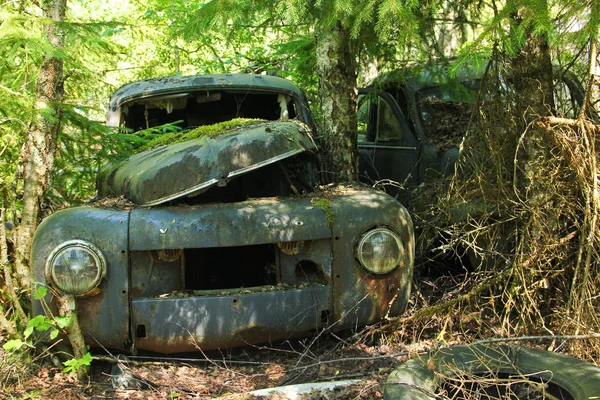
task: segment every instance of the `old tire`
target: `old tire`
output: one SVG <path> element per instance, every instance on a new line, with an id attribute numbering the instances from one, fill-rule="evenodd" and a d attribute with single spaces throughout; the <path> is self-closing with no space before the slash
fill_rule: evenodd
<path id="1" fill-rule="evenodd" d="M 409 360 L 393 371 L 386 381 L 384 393 L 384 400 L 430 400 L 438 398 L 435 394 L 442 384 L 441 376 L 454 377 L 460 376 L 461 371 L 472 374 L 483 374 L 491 371 L 501 374 L 509 374 L 534 375 L 560 389 L 562 393 L 567 393 L 575 400 L 594 398 L 600 397 L 600 368 L 593 364 L 568 356 L 541 350 L 509 345 L 492 346 L 477 344 L 450 347 L 422 357 Z"/>

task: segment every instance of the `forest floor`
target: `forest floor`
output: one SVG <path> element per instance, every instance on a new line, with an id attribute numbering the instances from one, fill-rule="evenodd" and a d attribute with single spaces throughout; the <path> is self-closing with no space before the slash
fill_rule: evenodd
<path id="1" fill-rule="evenodd" d="M 384 382 L 395 366 L 431 346 L 431 341 L 424 341 L 408 346 L 404 345 L 382 344 L 386 340 L 373 340 L 371 344 L 365 344 L 365 338 L 353 342 L 332 334 L 314 337 L 286 342 L 276 346 L 249 346 L 224 352 L 196 353 L 171 358 L 131 357 L 119 364 L 113 356 L 97 350 L 98 360 L 93 361 L 91 375 L 87 382 L 78 382 L 73 374 L 67 374 L 49 362 L 34 363 L 26 367 L 15 364 L 3 366 L 3 373 L 8 367 L 11 377 L 3 375 L 0 398 L 53 399 L 214 399 L 319 399 L 377 399 L 383 397 Z M 288 397 L 277 393 L 262 397 L 251 394 L 253 390 L 316 382 L 340 381 L 353 380 L 354 384 L 330 390 L 313 390 L 308 393 Z M 0 363 L 10 363 L 0 348 L 3 359 Z"/>
<path id="2" fill-rule="evenodd" d="M 284 400 L 291 399 L 342 400 L 379 399 L 383 397 L 385 382 L 392 370 L 403 362 L 440 346 L 469 343 L 489 336 L 493 333 L 478 331 L 465 312 L 456 317 L 460 320 L 461 330 L 449 329 L 448 320 L 432 317 L 413 323 L 371 326 L 351 336 L 323 331 L 316 336 L 274 344 L 251 345 L 226 351 L 198 352 L 177 356 L 141 355 L 122 357 L 102 349 L 94 349 L 91 373 L 87 381 L 79 382 L 74 375 L 63 372 L 62 368 L 54 365 L 47 353 L 23 352 L 21 359 L 0 349 L 0 399 L 213 399 L 226 400 L 257 399 Z M 424 306 L 434 304 L 468 280 L 467 275 L 441 276 L 435 280 L 422 276 L 415 280 L 421 286 L 414 289 L 406 315 L 411 316 Z M 252 393 L 256 390 L 309 383 L 351 381 L 353 384 L 332 390 L 316 389 L 299 395 L 275 393 L 263 397 Z M 0 330 L 0 345 L 6 340 L 5 335 Z"/>
<path id="3" fill-rule="evenodd" d="M 353 336 L 323 332 L 316 336 L 274 344 L 242 347 L 225 351 L 199 352 L 171 357 L 157 355 L 153 357 L 129 356 L 121 363 L 117 363 L 117 356 L 102 349 L 95 349 L 90 378 L 84 382 L 78 382 L 74 374 L 64 373 L 60 367 L 54 366 L 47 355 L 28 355 L 29 359 L 17 359 L 0 349 L 0 398 L 15 399 L 212 399 L 228 400 L 249 399 L 315 399 L 319 400 L 374 399 L 383 398 L 385 380 L 394 368 L 408 359 L 428 350 L 436 344 L 435 339 L 441 328 L 434 323 L 428 329 L 416 331 L 409 327 L 403 330 L 402 334 L 379 326 L 368 327 Z M 275 393 L 263 398 L 250 394 L 254 390 L 317 382 L 345 381 L 356 380 L 355 384 L 331 390 L 315 390 L 306 394 L 285 396 Z M 415 308 L 414 296 L 422 296 L 425 286 L 415 292 L 410 307 Z M 462 337 L 453 339 L 453 344 L 466 339 Z M 0 344 L 6 340 L 0 330 Z"/>

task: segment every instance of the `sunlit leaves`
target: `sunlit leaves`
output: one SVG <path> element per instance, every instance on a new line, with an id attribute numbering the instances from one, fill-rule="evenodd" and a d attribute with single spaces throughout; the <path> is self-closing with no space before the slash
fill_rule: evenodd
<path id="1" fill-rule="evenodd" d="M 65 365 L 64 372 L 69 373 L 73 373 L 78 371 L 79 369 L 90 366 L 93 358 L 88 351 L 83 357 L 79 358 L 73 358 L 62 363 Z"/>
<path id="2" fill-rule="evenodd" d="M 41 300 L 47 295 L 48 291 L 47 287 L 42 285 L 43 284 L 38 284 L 33 293 L 33 298 L 36 300 Z"/>
<path id="3" fill-rule="evenodd" d="M 16 351 L 28 346 L 27 343 L 26 343 L 19 339 L 13 339 L 9 340 L 2 346 L 5 351 L 10 352 Z"/>
<path id="4" fill-rule="evenodd" d="M 38 315 L 30 320 L 26 329 L 25 328 L 24 337 L 27 339 L 32 334 L 34 330 L 41 331 L 41 332 L 46 331 L 52 327 L 52 323 L 46 316 L 42 315 Z"/>
<path id="5" fill-rule="evenodd" d="M 134 80 L 163 75 L 234 72 L 270 73 L 293 79 L 316 101 L 315 52 L 315 34 L 320 27 L 337 21 L 350 31 L 352 47 L 361 68 L 375 66 L 378 73 L 409 63 L 447 55 L 458 56 L 458 65 L 474 59 L 488 59 L 494 50 L 516 55 L 525 39 L 525 29 L 531 28 L 534 34 L 547 35 L 557 57 L 571 62 L 592 35 L 597 34 L 600 16 L 583 2 L 532 0 L 526 2 L 506 1 L 484 3 L 453 0 L 442 2 L 407 0 L 207 0 L 198 1 L 178 0 L 107 1 L 94 0 L 70 1 L 65 25 L 65 50 L 52 53 L 65 61 L 66 94 L 61 126 L 59 153 L 52 187 L 67 198 L 85 199 L 92 191 L 95 171 L 101 159 L 122 146 L 128 149 L 130 141 L 101 129 L 108 97 L 120 85 Z M 18 152 L 31 119 L 35 81 L 43 56 L 52 49 L 43 38 L 41 12 L 34 2 L 9 3 L 0 10 L 0 151 L 4 162 L 0 167 L 0 187 L 11 192 L 18 161 Z M 511 13 L 520 9 L 525 22 L 515 29 L 508 23 Z M 446 46 L 443 34 L 452 35 L 451 46 Z M 59 117 L 48 113 L 50 119 Z"/>
<path id="6" fill-rule="evenodd" d="M 103 69 L 112 69 L 111 60 L 122 48 L 103 37 L 102 33 L 112 29 L 116 35 L 120 27 L 111 21 L 94 21 L 89 15 L 77 16 L 70 10 L 70 21 L 61 24 L 66 48 L 55 47 L 48 42 L 43 31 L 44 24 L 56 23 L 41 17 L 42 11 L 33 4 L 20 9 L 18 4 L 8 3 L 0 13 L 0 146 L 3 162 L 0 167 L 0 191 L 12 194 L 19 190 L 19 181 L 15 179 L 19 162 L 19 152 L 29 125 L 33 118 L 41 118 L 47 121 L 60 122 L 62 142 L 58 149 L 68 148 L 72 151 L 59 153 L 58 165 L 73 165 L 73 174 L 58 174 L 54 171 L 55 178 L 52 182 L 52 193 L 74 194 L 65 181 L 87 185 L 78 187 L 75 197 L 89 197 L 92 188 L 95 153 L 101 146 L 84 146 L 68 141 L 76 135 L 74 130 L 79 130 L 79 139 L 93 131 L 89 126 L 95 125 L 90 119 L 104 119 L 104 105 L 109 94 L 114 88 L 104 82 L 99 72 Z M 35 82 L 44 57 L 58 57 L 64 62 L 66 97 L 62 106 L 63 112 L 58 113 L 41 99 L 35 98 Z M 33 111 L 35 104 L 41 107 L 34 116 Z M 70 112 L 76 108 L 78 112 Z M 94 2 L 88 1 L 89 6 Z"/>

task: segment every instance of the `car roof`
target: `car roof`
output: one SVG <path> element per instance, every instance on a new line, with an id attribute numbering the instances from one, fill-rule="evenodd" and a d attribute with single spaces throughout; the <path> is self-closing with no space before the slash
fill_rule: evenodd
<path id="1" fill-rule="evenodd" d="M 115 111 L 125 102 L 136 99 L 185 91 L 224 89 L 238 90 L 251 89 L 278 92 L 298 97 L 302 97 L 302 92 L 289 80 L 273 76 L 239 73 L 241 74 L 223 74 L 180 76 L 172 76 L 143 80 L 127 84 L 117 89 L 111 97 L 109 107 L 110 111 Z"/>
<path id="2" fill-rule="evenodd" d="M 489 69 L 494 68 L 494 62 L 487 59 L 481 59 L 473 61 L 468 61 L 458 64 L 453 59 L 423 64 L 419 64 L 397 69 L 383 74 L 379 76 L 370 84 L 366 88 L 361 90 L 363 93 L 374 88 L 384 89 L 399 85 L 404 85 L 409 87 L 416 91 L 426 88 L 446 85 L 455 82 L 463 82 L 474 80 L 482 79 Z M 568 69 L 564 70 L 559 66 L 553 64 L 554 71 L 560 73 L 559 79 L 566 82 L 573 91 L 576 98 L 581 102 L 583 95 L 583 90 L 580 81 L 574 72 Z M 505 75 L 510 77 L 510 72 Z"/>
<path id="3" fill-rule="evenodd" d="M 401 68 L 385 73 L 377 77 L 367 88 L 385 88 L 391 86 L 400 84 L 408 86 L 415 90 L 418 90 L 429 87 L 445 85 L 451 82 L 473 80 L 482 78 L 488 65 L 488 61 L 464 63 L 457 65 L 447 61 L 434 63 L 413 65 Z"/>

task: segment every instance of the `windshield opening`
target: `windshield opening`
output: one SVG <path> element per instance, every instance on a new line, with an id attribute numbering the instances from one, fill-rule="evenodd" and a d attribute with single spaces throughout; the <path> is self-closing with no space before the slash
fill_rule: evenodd
<path id="1" fill-rule="evenodd" d="M 235 118 L 258 119 L 271 121 L 278 120 L 293 119 L 297 117 L 296 106 L 291 97 L 283 94 L 216 91 L 200 91 L 202 92 L 182 93 L 164 96 L 157 96 L 145 99 L 136 100 L 127 104 L 122 108 L 121 119 L 121 127 L 134 132 L 170 124 L 176 124 L 179 128 L 186 129 L 228 121 Z"/>

